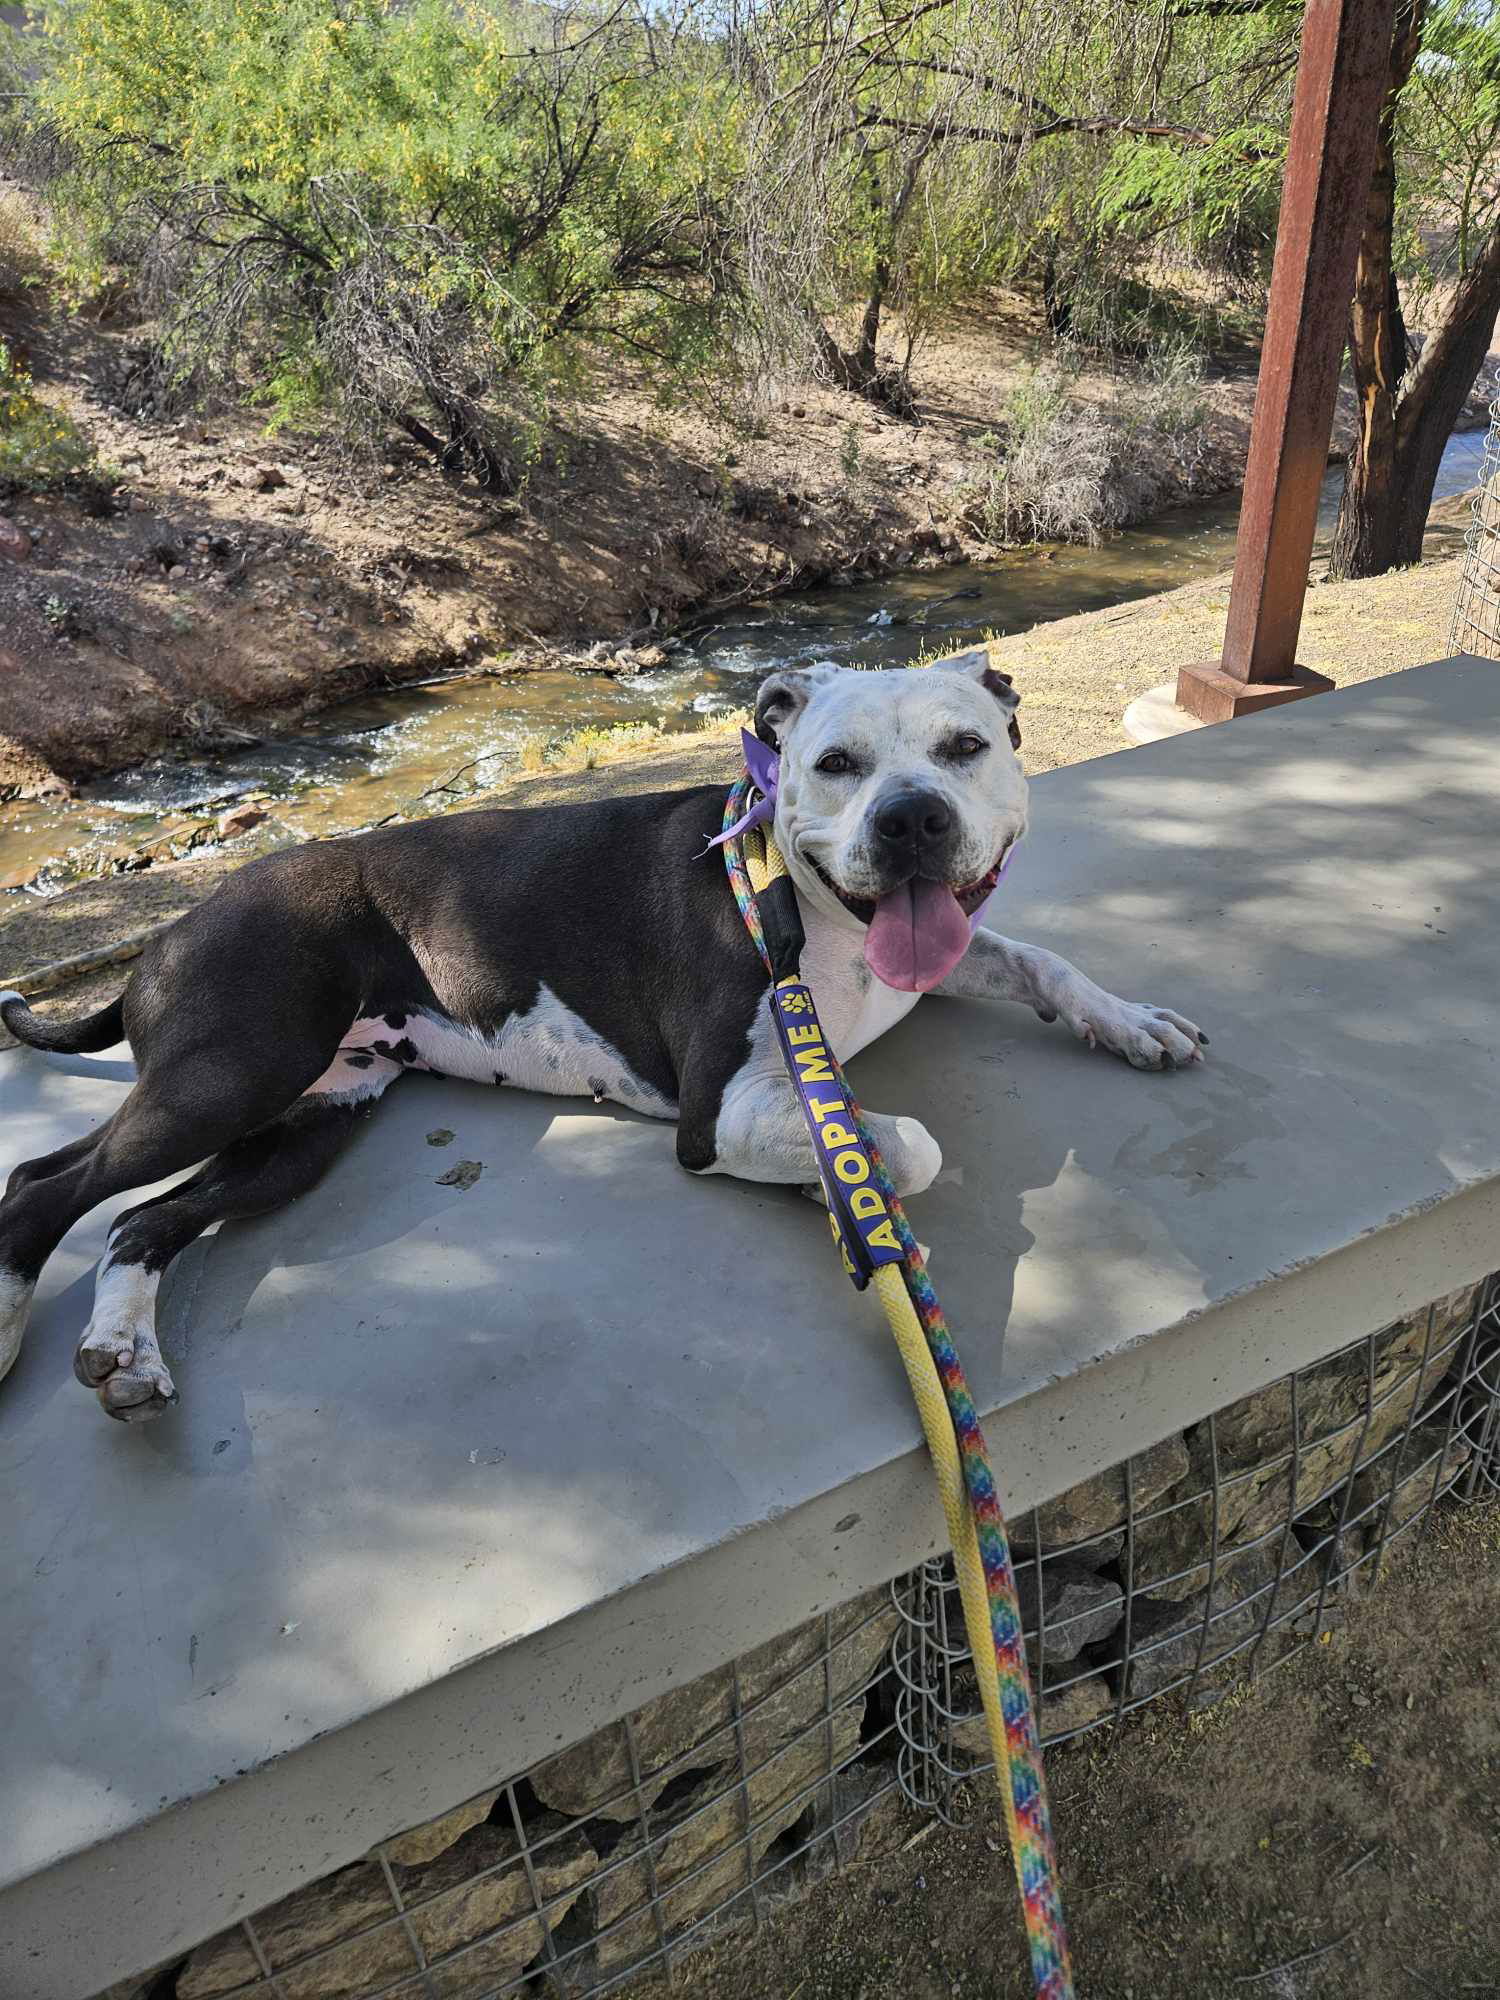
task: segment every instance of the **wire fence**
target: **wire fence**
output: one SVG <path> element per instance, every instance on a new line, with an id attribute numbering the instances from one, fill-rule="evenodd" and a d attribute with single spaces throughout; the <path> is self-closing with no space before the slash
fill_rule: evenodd
<path id="1" fill-rule="evenodd" d="M 820 1879 L 910 1829 L 904 1805 L 958 1824 L 972 1808 L 988 1754 L 983 1720 L 950 1562 L 936 1559 L 678 1690 L 238 1925 L 132 1989 L 145 2000 L 492 2000 L 523 1994 L 594 2000 L 650 1972 L 670 1974 L 695 1948 L 737 1926 L 755 1926 Z M 1194 1706 L 1217 1699 L 1237 1679 L 1283 1662 L 1344 1616 L 1396 1546 L 1424 1534 L 1440 1499 L 1466 1503 L 1500 1494 L 1500 1281 L 1491 1278 L 1236 1402 L 1171 1440 L 1010 1523 L 1044 1741 L 1057 1744 L 1172 1693 Z"/>
<path id="2" fill-rule="evenodd" d="M 1463 652 L 1500 660 L 1500 398 L 1490 404 L 1490 420 L 1479 476 L 1480 482 L 1465 539 L 1465 552 L 1449 641 L 1449 653 Z"/>

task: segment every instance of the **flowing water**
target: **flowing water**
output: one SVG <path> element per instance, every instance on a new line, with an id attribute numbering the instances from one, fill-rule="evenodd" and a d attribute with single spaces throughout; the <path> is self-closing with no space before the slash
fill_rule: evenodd
<path id="1" fill-rule="evenodd" d="M 743 607 L 673 651 L 666 668 L 626 681 L 563 670 L 504 678 L 465 677 L 358 699 L 324 712 L 308 734 L 273 740 L 234 755 L 151 762 L 84 786 L 76 800 L 0 806 L 0 881 L 29 877 L 32 892 L 53 893 L 97 868 L 108 850 L 143 846 L 171 836 L 173 821 L 215 811 L 247 794 L 267 795 L 274 818 L 297 838 L 356 828 L 412 806 L 464 766 L 476 766 L 463 781 L 493 780 L 518 760 L 523 742 L 578 727 L 647 720 L 676 728 L 750 702 L 759 680 L 774 667 L 823 659 L 899 665 L 927 650 L 956 650 L 988 631 L 1013 632 L 1069 614 L 1121 603 L 1222 571 L 1232 563 L 1239 500 L 1234 496 L 1179 510 L 1094 548 L 1061 546 L 1023 551 L 981 564 L 902 572 L 865 584 L 829 588 Z M 1477 480 L 1485 433 L 1476 430 L 1449 441 L 1434 498 L 1461 492 Z M 1320 532 L 1331 532 L 1343 475 L 1334 471 L 1325 483 Z"/>

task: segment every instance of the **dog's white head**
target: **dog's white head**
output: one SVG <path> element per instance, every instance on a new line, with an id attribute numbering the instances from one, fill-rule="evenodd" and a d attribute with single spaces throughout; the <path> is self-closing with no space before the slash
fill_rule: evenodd
<path id="1" fill-rule="evenodd" d="M 929 991 L 953 968 L 970 942 L 970 918 L 990 895 L 1009 849 L 1025 832 L 1027 787 L 1017 756 L 1016 694 L 980 648 L 938 667 L 867 672 L 824 665 L 771 674 L 758 693 L 755 732 L 780 755 L 775 832 L 801 897 L 835 923 L 864 931 L 865 958 L 884 983 L 908 991 Z"/>

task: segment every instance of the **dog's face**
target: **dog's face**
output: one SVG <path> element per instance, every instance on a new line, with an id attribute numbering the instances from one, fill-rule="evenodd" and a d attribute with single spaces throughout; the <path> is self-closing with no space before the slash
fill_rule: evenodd
<path id="1" fill-rule="evenodd" d="M 865 931 L 865 956 L 879 977 L 902 990 L 927 991 L 951 970 L 970 940 L 969 919 L 991 893 L 1008 850 L 1026 831 L 1026 783 L 1014 750 L 1020 739 L 1013 720 L 1017 700 L 1007 679 L 990 668 L 982 648 L 955 660 L 924 669 L 861 671 L 822 666 L 774 674 L 761 686 L 756 711 L 756 732 L 780 754 L 776 834 L 801 896 L 833 921 Z"/>

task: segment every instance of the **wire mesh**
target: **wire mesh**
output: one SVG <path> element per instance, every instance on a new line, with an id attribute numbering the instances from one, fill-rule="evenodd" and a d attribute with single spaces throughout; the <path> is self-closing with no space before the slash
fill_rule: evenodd
<path id="1" fill-rule="evenodd" d="M 1500 399 L 1490 404 L 1490 419 L 1479 477 L 1480 481 L 1465 539 L 1465 553 L 1448 646 L 1451 653 L 1465 652 L 1492 659 L 1500 659 Z"/>
<path id="2" fill-rule="evenodd" d="M 592 2000 L 651 1972 L 671 1974 L 696 1947 L 735 1926 L 758 1927 L 785 1901 L 905 1827 L 902 1802 L 954 1824 L 966 1817 L 989 1759 L 984 1724 L 950 1560 L 938 1558 L 659 1700 L 225 1932 L 136 1989 L 151 2000 L 499 2000 L 515 1993 Z M 1010 1524 L 1043 1741 L 1058 1744 L 1174 1692 L 1192 1706 L 1218 1698 L 1234 1679 L 1284 1662 L 1340 1618 L 1400 1541 L 1424 1533 L 1440 1497 L 1466 1503 L 1500 1494 L 1500 1281 L 1491 1278 L 1278 1381 Z"/>
<path id="3" fill-rule="evenodd" d="M 1288 1660 L 1346 1615 L 1347 1601 L 1371 1587 L 1394 1545 L 1425 1532 L 1439 1498 L 1468 1503 L 1500 1494 L 1500 1281 L 1443 1302 L 1211 1416 L 1184 1435 L 1190 1471 L 1159 1499 L 1142 1503 L 1140 1465 L 1122 1468 L 1119 1522 L 1080 1539 L 1059 1539 L 1043 1508 L 1012 1522 L 1016 1571 L 1043 1742 L 1051 1745 L 1108 1724 L 1170 1693 L 1196 1708 L 1213 1704 L 1239 1680 Z M 906 1596 L 904 1626 L 896 1641 L 898 1780 L 911 1803 L 957 1825 L 970 1811 L 975 1777 L 992 1768 L 951 1563 L 945 1557 L 923 1565 Z"/>

